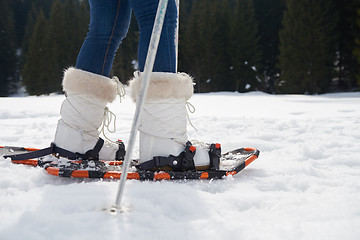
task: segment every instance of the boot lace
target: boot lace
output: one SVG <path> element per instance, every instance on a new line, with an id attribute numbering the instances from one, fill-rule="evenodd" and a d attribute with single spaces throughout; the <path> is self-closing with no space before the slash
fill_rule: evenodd
<path id="1" fill-rule="evenodd" d="M 120 102 L 121 104 L 121 99 L 125 97 L 126 93 L 124 86 L 120 81 L 118 77 L 114 76 L 113 76 L 112 80 L 117 84 L 117 93 L 120 98 Z"/>
<path id="2" fill-rule="evenodd" d="M 195 131 L 199 131 L 198 130 L 192 123 L 190 119 L 189 112 L 191 113 L 195 113 L 195 109 L 196 110 L 194 106 L 189 102 L 186 102 L 186 104 L 188 111 L 186 113 L 188 121 L 191 126 Z"/>
<path id="3" fill-rule="evenodd" d="M 102 125 L 99 131 L 104 137 L 107 141 L 114 143 L 116 143 L 116 142 L 108 138 L 105 133 L 105 128 L 108 132 L 113 133 L 117 132 L 116 131 L 116 115 L 111 111 L 110 111 L 108 107 L 105 107 L 103 119 L 102 121 Z"/>
<path id="4" fill-rule="evenodd" d="M 102 120 L 102 125 L 99 131 L 104 137 L 107 141 L 114 143 L 116 143 L 116 142 L 108 138 L 105 133 L 105 128 L 108 132 L 113 133 L 117 132 L 116 131 L 116 115 L 111 111 L 110 111 L 108 107 L 105 107 L 104 111 L 103 122 Z M 114 76 L 113 76 L 112 80 L 117 84 L 117 93 L 119 97 L 120 101 L 120 104 L 122 101 L 120 100 L 125 97 L 126 93 L 124 86 L 120 81 L 118 77 Z"/>

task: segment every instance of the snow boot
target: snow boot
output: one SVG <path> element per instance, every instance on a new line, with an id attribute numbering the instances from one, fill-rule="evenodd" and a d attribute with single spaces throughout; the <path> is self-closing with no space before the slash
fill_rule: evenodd
<path id="1" fill-rule="evenodd" d="M 107 103 L 114 101 L 118 92 L 118 84 L 120 84 L 117 79 L 111 79 L 107 77 L 71 67 L 64 71 L 63 88 L 67 97 L 62 104 L 60 113 L 62 118 L 58 121 L 54 142 L 56 146 L 78 154 L 84 158 L 90 159 L 97 158 L 101 160 L 118 160 L 125 154 L 120 152 L 118 143 L 103 142 L 99 137 L 99 129 L 110 110 L 106 108 Z"/>
<path id="2" fill-rule="evenodd" d="M 204 170 L 215 166 L 218 170 L 219 159 L 213 159 L 214 152 L 209 147 L 195 147 L 188 141 L 187 130 L 187 111 L 186 107 L 187 101 L 193 94 L 193 79 L 188 75 L 184 73 L 176 73 L 154 72 L 151 76 L 146 98 L 141 115 L 139 127 L 140 135 L 140 160 L 139 168 L 144 170 L 151 169 L 157 169 L 166 166 L 176 171 L 199 170 Z M 141 73 L 136 72 L 134 77 L 129 83 L 132 97 L 135 103 L 140 90 L 141 78 Z M 221 154 L 216 152 L 218 158 Z M 220 145 L 215 145 L 219 149 Z"/>

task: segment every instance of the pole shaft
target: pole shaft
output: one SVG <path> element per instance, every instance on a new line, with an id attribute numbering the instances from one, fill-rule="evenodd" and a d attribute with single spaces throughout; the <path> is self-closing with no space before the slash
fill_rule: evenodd
<path id="1" fill-rule="evenodd" d="M 129 139 L 128 147 L 123 165 L 122 172 L 119 184 L 118 191 L 115 203 L 113 206 L 113 209 L 120 209 L 121 202 L 130 165 L 132 157 L 133 149 L 135 144 L 137 132 L 139 121 L 146 96 L 147 89 L 149 85 L 150 79 L 154 64 L 156 55 L 161 33 L 166 11 L 168 0 L 159 0 L 159 3 L 156 15 L 148 51 L 141 83 L 139 95 L 136 102 L 136 107 Z"/>

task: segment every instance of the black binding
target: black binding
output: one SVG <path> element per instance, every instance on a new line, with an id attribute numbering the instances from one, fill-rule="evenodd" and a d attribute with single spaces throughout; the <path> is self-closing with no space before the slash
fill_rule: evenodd
<path id="1" fill-rule="evenodd" d="M 219 170 L 220 166 L 221 148 L 220 144 L 212 144 L 211 143 L 209 152 L 210 164 L 210 169 L 213 170 Z"/>
<path id="2" fill-rule="evenodd" d="M 52 142 L 50 147 L 26 153 L 10 155 L 5 155 L 4 158 L 9 158 L 12 160 L 24 160 L 38 158 L 46 156 L 46 155 L 55 154 L 58 156 L 63 156 L 73 160 L 77 159 L 79 157 L 78 154 L 69 151 L 58 147 L 53 143 Z"/>
<path id="3" fill-rule="evenodd" d="M 100 138 L 99 139 L 96 144 L 94 148 L 88 151 L 84 154 L 83 155 L 78 153 L 75 153 L 79 155 L 80 159 L 85 160 L 99 160 L 99 153 L 104 143 L 104 140 Z"/>
<path id="4" fill-rule="evenodd" d="M 167 157 L 157 156 L 153 157 L 153 159 L 140 164 L 136 166 L 139 170 L 152 170 L 157 168 L 166 167 L 170 167 L 174 171 L 191 171 L 195 170 L 195 166 L 193 157 L 194 157 L 196 149 L 192 146 L 191 142 L 187 141 L 184 151 L 182 152 L 177 156 L 175 156 L 171 155 Z"/>
<path id="5" fill-rule="evenodd" d="M 118 152 L 117 150 L 115 159 L 119 161 L 122 160 L 124 160 L 126 152 L 125 149 L 125 144 L 120 140 L 118 140 L 117 143 L 119 147 Z"/>
<path id="6" fill-rule="evenodd" d="M 9 158 L 12 160 L 24 160 L 44 157 L 44 156 L 48 155 L 55 154 L 55 156 L 59 156 L 67 158 L 71 160 L 99 160 L 99 153 L 104 143 L 103 139 L 99 138 L 94 148 L 86 152 L 85 154 L 75 153 L 62 148 L 58 147 L 52 142 L 50 147 L 26 153 L 19 154 L 9 155 L 4 156 L 4 158 Z M 122 142 L 118 142 L 119 145 L 119 149 L 116 154 L 116 160 L 122 160 L 125 154 L 125 147 Z"/>

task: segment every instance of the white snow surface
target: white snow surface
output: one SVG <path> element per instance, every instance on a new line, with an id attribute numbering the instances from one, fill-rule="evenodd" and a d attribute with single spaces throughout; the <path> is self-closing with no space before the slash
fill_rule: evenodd
<path id="1" fill-rule="evenodd" d="M 131 180 L 127 181 L 122 204 L 126 211 L 115 216 L 108 213 L 110 208 L 114 204 L 118 187 L 118 181 L 62 178 L 49 175 L 41 168 L 12 164 L 9 159 L 0 158 L 0 240 L 26 239 L 31 240 L 50 239 L 54 240 L 91 239 L 238 239 L 328 239 L 354 240 L 360 237 L 360 93 L 341 93 L 312 96 L 296 95 L 269 95 L 258 91 L 245 94 L 220 92 L 207 94 L 195 94 L 190 101 L 196 108 L 196 112 L 190 115 L 191 121 L 198 131 L 188 126 L 190 138 L 208 142 L 221 142 L 223 152 L 242 147 L 257 147 L 261 152 L 259 158 L 237 175 L 222 180 L 143 181 Z M 0 98 L 0 145 L 34 147 L 40 148 L 47 147 L 53 139 L 63 95 Z M 107 135 L 115 140 L 122 139 L 127 144 L 135 106 L 128 96 L 120 105 L 118 99 L 109 107 L 117 116 L 117 133 Z"/>

